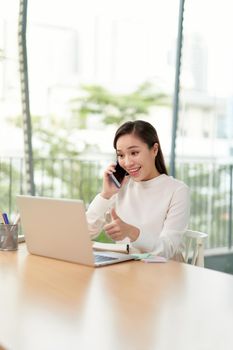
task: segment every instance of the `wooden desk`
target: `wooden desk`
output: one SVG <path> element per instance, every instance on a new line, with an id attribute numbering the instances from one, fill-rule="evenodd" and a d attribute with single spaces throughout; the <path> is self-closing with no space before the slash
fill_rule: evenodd
<path id="1" fill-rule="evenodd" d="M 9 350 L 90 350 L 146 350 L 151 349 L 166 350 L 171 349 L 184 350 L 206 350 L 233 349 L 232 327 L 233 323 L 233 276 L 214 271 L 174 262 L 163 264 L 148 264 L 140 262 L 127 262 L 97 269 L 30 255 L 26 251 L 25 245 L 21 244 L 18 252 L 0 252 L 0 345 Z"/>

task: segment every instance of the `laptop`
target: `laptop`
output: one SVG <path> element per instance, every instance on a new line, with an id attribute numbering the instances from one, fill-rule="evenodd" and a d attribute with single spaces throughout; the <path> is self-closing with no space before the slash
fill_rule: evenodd
<path id="1" fill-rule="evenodd" d="M 135 259 L 131 255 L 114 252 L 93 252 L 92 243 L 88 230 L 84 204 L 82 200 L 60 199 L 41 197 L 18 195 L 16 199 L 21 219 L 22 230 L 24 234 L 27 248 L 30 253 L 51 258 L 97 267 Z"/>

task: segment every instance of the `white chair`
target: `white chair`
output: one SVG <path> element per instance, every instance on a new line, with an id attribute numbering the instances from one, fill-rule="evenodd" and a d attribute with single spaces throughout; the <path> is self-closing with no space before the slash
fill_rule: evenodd
<path id="1" fill-rule="evenodd" d="M 184 262 L 188 263 L 190 258 L 191 258 L 191 264 L 197 266 L 204 267 L 204 241 L 205 239 L 208 235 L 205 233 L 197 231 L 189 230 L 187 230 L 184 235 L 185 248 L 184 257 Z M 191 254 L 191 252 L 192 247 L 193 248 L 193 252 Z"/>

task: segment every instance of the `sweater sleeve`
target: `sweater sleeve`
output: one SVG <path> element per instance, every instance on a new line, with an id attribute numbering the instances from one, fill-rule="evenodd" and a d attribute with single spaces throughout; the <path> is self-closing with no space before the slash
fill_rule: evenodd
<path id="1" fill-rule="evenodd" d="M 91 238 L 95 238 L 101 231 L 104 225 L 104 224 L 108 222 L 108 215 L 110 215 L 109 211 L 110 211 L 111 207 L 113 207 L 114 199 L 114 195 L 111 199 L 107 199 L 103 198 L 99 193 L 93 200 L 90 204 L 86 213 L 89 234 L 91 235 Z"/>
<path id="2" fill-rule="evenodd" d="M 176 190 L 173 195 L 170 202 L 167 213 L 162 230 L 156 239 L 153 232 L 148 232 L 148 228 L 144 226 L 145 227 L 140 228 L 140 234 L 137 240 L 131 244 L 132 246 L 137 249 L 144 252 L 153 252 L 153 254 L 162 256 L 168 259 L 172 258 L 181 244 L 184 232 L 187 230 L 188 226 L 190 206 L 190 198 L 189 189 L 185 184 Z"/>

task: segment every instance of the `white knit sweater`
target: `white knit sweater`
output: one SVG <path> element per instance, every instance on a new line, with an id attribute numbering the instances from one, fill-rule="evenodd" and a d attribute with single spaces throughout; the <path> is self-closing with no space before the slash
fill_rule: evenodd
<path id="1" fill-rule="evenodd" d="M 163 256 L 169 259 L 173 257 L 178 247 L 180 246 L 183 234 L 188 226 L 190 201 L 189 198 L 189 189 L 184 183 L 164 174 L 147 181 L 136 182 L 130 178 L 127 183 L 118 193 L 108 200 L 98 194 L 91 203 L 87 211 L 87 219 L 90 233 L 93 237 L 99 234 L 103 226 L 106 222 L 106 213 L 114 206 L 117 214 L 125 223 L 136 226 L 140 231 L 139 238 L 130 244 L 140 252 L 153 252 L 154 254 Z"/>

